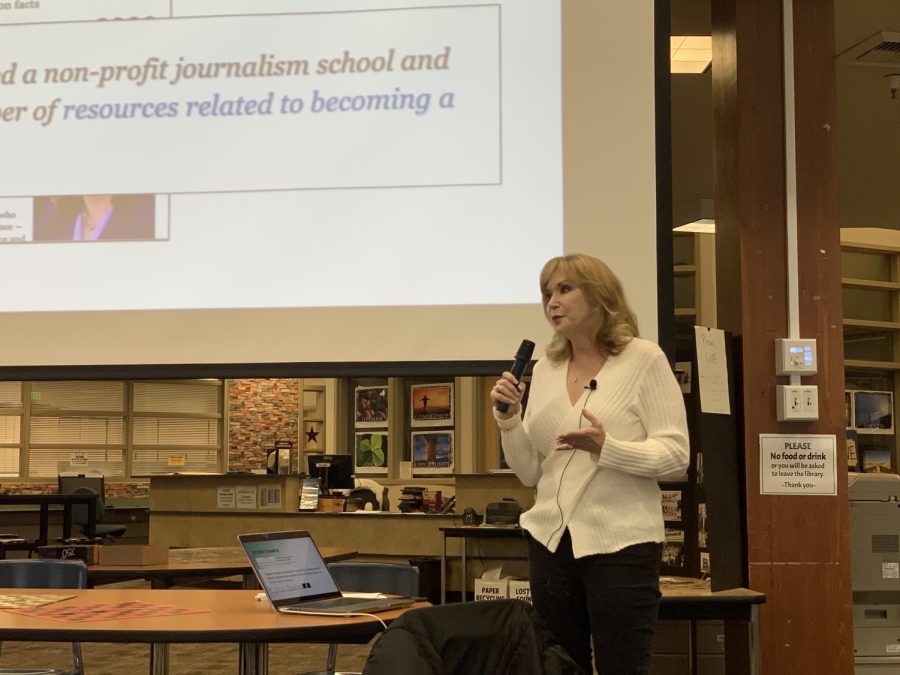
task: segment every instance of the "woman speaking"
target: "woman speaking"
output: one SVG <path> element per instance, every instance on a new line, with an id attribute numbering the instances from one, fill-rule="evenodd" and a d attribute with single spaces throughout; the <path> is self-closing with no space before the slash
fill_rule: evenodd
<path id="1" fill-rule="evenodd" d="M 535 504 L 519 520 L 530 535 L 530 575 L 533 603 L 558 639 L 587 674 L 591 672 L 591 640 L 597 671 L 604 675 L 648 672 L 659 599 L 659 568 L 664 529 L 658 478 L 684 473 L 690 457 L 683 397 L 665 355 L 655 343 L 639 338 L 637 324 L 618 279 L 602 261 L 581 253 L 550 259 L 541 271 L 540 284 L 545 315 L 555 335 L 545 353 L 535 366 L 524 419 L 519 405 L 525 386 L 505 372 L 490 392 L 507 462 L 524 484 L 537 487 Z M 505 414 L 495 409 L 500 402 L 509 406 Z"/>

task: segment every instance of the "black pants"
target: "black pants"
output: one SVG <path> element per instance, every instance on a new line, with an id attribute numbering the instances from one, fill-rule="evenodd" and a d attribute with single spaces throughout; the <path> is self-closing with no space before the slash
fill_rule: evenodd
<path id="1" fill-rule="evenodd" d="M 611 554 L 599 554 L 577 559 L 573 556 L 570 534 L 566 531 L 555 553 L 551 553 L 540 543 L 530 540 L 530 579 L 533 603 L 558 640 L 586 673 L 591 673 L 591 639 L 593 639 L 597 672 L 601 675 L 632 675 L 648 673 L 660 596 L 659 583 L 660 545 L 656 543 L 637 544 Z"/>

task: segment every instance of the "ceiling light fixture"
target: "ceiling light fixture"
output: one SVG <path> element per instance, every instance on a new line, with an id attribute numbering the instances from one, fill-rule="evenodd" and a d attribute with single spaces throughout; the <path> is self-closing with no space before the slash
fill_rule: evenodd
<path id="1" fill-rule="evenodd" d="M 889 74 L 884 76 L 888 83 L 888 85 L 892 99 L 896 99 L 898 91 L 900 91 L 900 74 L 895 73 L 893 74 Z"/>

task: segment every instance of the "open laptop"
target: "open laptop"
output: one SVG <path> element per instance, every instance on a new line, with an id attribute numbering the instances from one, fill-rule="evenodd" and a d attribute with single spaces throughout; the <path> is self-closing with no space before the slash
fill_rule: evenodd
<path id="1" fill-rule="evenodd" d="M 275 609 L 279 612 L 321 614 L 370 613 L 411 605 L 416 598 L 406 597 L 381 598 L 344 596 L 338 587 L 323 558 L 308 531 L 287 531 L 282 532 L 255 533 L 238 535 L 238 539 L 250 561 L 257 578 Z"/>

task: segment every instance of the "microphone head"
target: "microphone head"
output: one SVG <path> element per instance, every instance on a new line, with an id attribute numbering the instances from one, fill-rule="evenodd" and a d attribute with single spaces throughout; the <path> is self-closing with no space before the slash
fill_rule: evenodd
<path id="1" fill-rule="evenodd" d="M 596 379 L 592 379 L 589 383 L 589 387 L 591 391 L 593 391 L 597 389 L 597 383 Z"/>
<path id="2" fill-rule="evenodd" d="M 524 338 L 515 356 L 516 360 L 522 360 L 526 361 L 531 360 L 535 347 L 535 343 Z"/>

